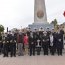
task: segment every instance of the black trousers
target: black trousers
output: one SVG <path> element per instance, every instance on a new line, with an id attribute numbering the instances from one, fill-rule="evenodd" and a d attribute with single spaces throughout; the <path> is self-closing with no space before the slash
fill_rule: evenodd
<path id="1" fill-rule="evenodd" d="M 7 56 L 8 58 L 8 52 L 9 48 L 8 50 L 8 44 L 4 44 L 3 47 L 3 51 L 4 57 Z"/>
<path id="2" fill-rule="evenodd" d="M 0 43 L 0 55 L 2 53 L 3 43 Z"/>
<path id="3" fill-rule="evenodd" d="M 12 56 L 16 56 L 16 44 L 14 43 L 12 43 L 10 47 L 10 54 L 11 58 Z"/>
<path id="4" fill-rule="evenodd" d="M 13 55 L 16 56 L 16 43 L 14 43 L 13 46 Z"/>
<path id="5" fill-rule="evenodd" d="M 55 51 L 55 50 L 54 46 L 50 46 L 50 51 L 51 55 L 54 55 Z"/>
<path id="6" fill-rule="evenodd" d="M 43 46 L 44 55 L 48 55 L 48 46 L 46 45 Z"/>
<path id="7" fill-rule="evenodd" d="M 58 55 L 62 55 L 62 48 L 57 48 L 57 53 Z"/>
<path id="8" fill-rule="evenodd" d="M 35 55 L 35 48 L 32 44 L 30 47 L 30 56 L 33 55 Z"/>
<path id="9" fill-rule="evenodd" d="M 6 48 L 4 43 L 3 45 L 3 53 L 5 57 L 6 55 Z"/>

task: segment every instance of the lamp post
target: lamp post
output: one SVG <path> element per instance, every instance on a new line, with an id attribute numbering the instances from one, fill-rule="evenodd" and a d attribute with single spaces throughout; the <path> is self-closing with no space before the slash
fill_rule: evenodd
<path id="1" fill-rule="evenodd" d="M 8 26 L 7 28 L 7 33 L 8 31 Z"/>

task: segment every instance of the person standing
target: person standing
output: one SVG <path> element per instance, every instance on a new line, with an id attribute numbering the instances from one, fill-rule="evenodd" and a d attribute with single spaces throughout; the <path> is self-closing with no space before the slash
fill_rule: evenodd
<path id="1" fill-rule="evenodd" d="M 28 40 L 29 42 L 27 32 L 24 36 L 23 41 L 24 42 L 25 54 L 28 54 Z"/>
<path id="2" fill-rule="evenodd" d="M 9 51 L 10 50 L 9 45 L 10 41 L 9 43 L 9 38 L 7 33 L 5 33 L 3 41 L 3 52 L 4 56 L 2 57 L 8 57 Z"/>
<path id="3" fill-rule="evenodd" d="M 50 37 L 50 51 L 51 55 L 54 55 L 55 51 L 55 42 L 54 44 L 55 40 L 53 34 L 54 33 L 51 33 L 49 39 Z"/>
<path id="4" fill-rule="evenodd" d="M 18 56 L 23 56 L 23 47 L 22 49 L 23 45 L 23 39 L 22 32 L 20 30 L 17 36 L 17 40 L 18 46 Z"/>
<path id="5" fill-rule="evenodd" d="M 37 55 L 40 55 L 41 47 L 41 37 L 42 39 L 41 35 L 43 35 L 38 33 L 43 33 L 41 31 L 37 31 L 37 40 L 36 47 Z"/>
<path id="6" fill-rule="evenodd" d="M 42 45 L 44 53 L 44 55 L 48 55 L 48 51 L 49 43 L 48 44 L 49 40 L 49 36 L 48 38 L 47 33 L 45 30 L 42 41 Z"/>
<path id="7" fill-rule="evenodd" d="M 57 50 L 58 56 L 61 55 L 62 55 L 63 43 L 63 35 L 59 32 L 61 31 L 58 31 L 57 36 Z"/>
<path id="8" fill-rule="evenodd" d="M 30 56 L 33 55 L 35 55 L 35 45 L 33 37 L 33 32 L 30 32 L 29 41 L 29 46 L 30 52 Z"/>
<path id="9" fill-rule="evenodd" d="M 60 29 L 60 33 L 61 33 L 63 37 L 63 42 L 64 40 L 64 31 L 61 27 Z M 63 44 L 63 50 L 64 48 L 64 42 Z"/>
<path id="10" fill-rule="evenodd" d="M 12 40 L 13 52 L 13 56 L 16 57 L 16 45 L 17 41 L 16 36 L 14 32 L 12 32 Z"/>
<path id="11" fill-rule="evenodd" d="M 3 45 L 2 40 L 2 35 L 0 33 L 0 55 L 2 52 Z"/>
<path id="12" fill-rule="evenodd" d="M 8 46 L 8 52 L 11 52 L 11 47 L 10 49 L 11 43 L 10 42 L 12 39 L 12 35 L 10 30 L 7 34 L 7 41 L 9 41 Z"/>

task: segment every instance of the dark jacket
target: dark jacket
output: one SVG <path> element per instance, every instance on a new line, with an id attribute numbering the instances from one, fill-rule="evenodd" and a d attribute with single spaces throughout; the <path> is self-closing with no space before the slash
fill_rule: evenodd
<path id="1" fill-rule="evenodd" d="M 58 48 L 62 49 L 63 47 L 63 35 L 60 33 L 58 33 L 56 38 L 57 40 L 57 46 L 56 44 L 57 48 Z"/>
<path id="2" fill-rule="evenodd" d="M 29 36 L 29 48 L 34 47 L 35 49 L 35 45 L 33 37 Z"/>
<path id="3" fill-rule="evenodd" d="M 19 43 L 23 43 L 23 35 L 22 34 L 18 34 L 17 37 L 17 42 Z"/>
<path id="4" fill-rule="evenodd" d="M 46 34 L 46 36 L 43 35 L 42 43 L 42 47 L 46 45 L 49 46 L 49 38 Z M 43 42 L 43 40 L 44 40 L 44 41 Z"/>

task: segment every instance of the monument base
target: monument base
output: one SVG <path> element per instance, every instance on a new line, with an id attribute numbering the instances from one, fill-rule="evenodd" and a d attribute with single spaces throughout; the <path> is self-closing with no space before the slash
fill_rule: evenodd
<path id="1" fill-rule="evenodd" d="M 45 23 L 47 24 L 41 23 L 34 23 L 28 26 L 31 30 L 31 31 L 35 31 L 33 30 L 36 29 L 38 30 L 42 27 L 44 31 L 46 31 L 48 27 L 51 32 L 52 28 L 54 28 L 54 25 L 53 24 Z"/>

